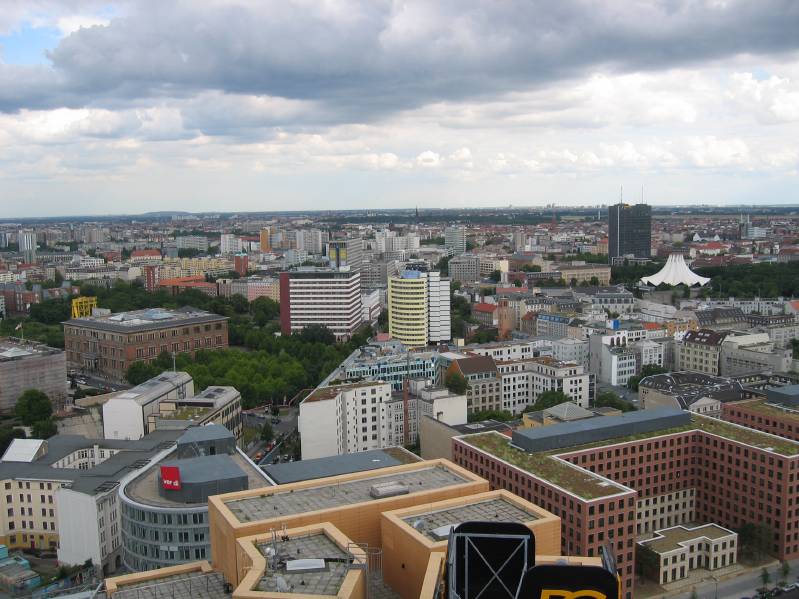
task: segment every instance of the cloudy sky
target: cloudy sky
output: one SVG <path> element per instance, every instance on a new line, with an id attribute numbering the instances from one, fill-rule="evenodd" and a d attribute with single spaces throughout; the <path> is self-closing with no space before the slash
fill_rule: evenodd
<path id="1" fill-rule="evenodd" d="M 799 3 L 794 0 L 557 0 L 170 0 L 101 1 L 87 0 L 2 0 L 0 7 L 0 217 L 124 213 L 171 209 L 205 211 L 524 205 L 592 205 L 616 201 L 623 184 L 625 199 L 660 203 L 799 203 Z"/>

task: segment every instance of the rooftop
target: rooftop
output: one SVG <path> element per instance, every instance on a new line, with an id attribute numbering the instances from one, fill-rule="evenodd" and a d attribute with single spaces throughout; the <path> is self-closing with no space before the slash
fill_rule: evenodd
<path id="1" fill-rule="evenodd" d="M 624 491 L 628 488 L 603 477 L 573 466 L 556 456 L 597 447 L 630 442 L 653 437 L 698 430 L 788 457 L 799 455 L 799 443 L 715 419 L 693 414 L 689 423 L 674 427 L 633 434 L 565 447 L 552 451 L 529 453 L 511 444 L 511 440 L 505 436 L 492 432 L 475 434 L 462 437 L 462 441 L 497 457 L 515 466 L 531 473 L 585 499 L 603 497 Z M 573 425 L 566 423 L 543 428 L 548 429 Z M 599 419 L 592 419 L 587 422 L 601 422 L 610 416 Z"/>
<path id="2" fill-rule="evenodd" d="M 485 501 L 457 506 L 440 510 L 414 514 L 403 518 L 405 523 L 434 541 L 445 540 L 451 528 L 463 522 L 473 521 L 490 522 L 517 522 L 522 523 L 539 519 L 538 515 L 525 510 L 502 497 Z"/>
<path id="3" fill-rule="evenodd" d="M 121 478 L 133 471 L 148 465 L 151 459 L 174 444 L 181 431 L 156 431 L 139 440 L 94 439 L 76 435 L 56 435 L 46 441 L 46 452 L 33 462 L 0 462 L 0 478 L 23 480 L 56 480 L 68 482 L 73 490 L 91 495 L 110 490 L 117 486 Z M 96 444 L 102 449 L 120 450 L 90 469 L 56 467 L 55 464 L 65 457 L 83 449 L 92 449 Z"/>
<path id="4" fill-rule="evenodd" d="M 22 359 L 32 356 L 39 356 L 63 353 L 63 350 L 47 346 L 45 344 L 12 337 L 4 337 L 0 339 L 0 362 Z"/>
<path id="5" fill-rule="evenodd" d="M 352 556 L 323 533 L 319 532 L 313 534 L 281 540 L 275 543 L 263 543 L 257 547 L 267 559 L 267 569 L 255 590 L 263 592 L 294 592 L 313 595 L 336 596 L 347 574 L 350 570 Z M 294 560 L 323 560 L 320 568 L 301 571 L 289 571 Z M 276 567 L 272 570 L 269 565 L 272 550 L 276 553 Z"/>
<path id="6" fill-rule="evenodd" d="M 441 465 L 437 465 L 409 470 L 348 480 L 343 482 L 323 482 L 317 486 L 266 493 L 256 496 L 226 501 L 225 504 L 240 522 L 249 522 L 337 507 L 375 500 L 370 493 L 373 486 L 382 483 L 398 483 L 407 487 L 409 493 L 443 488 L 465 483 L 468 481 L 453 471 Z"/>
<path id="7" fill-rule="evenodd" d="M 661 554 L 681 548 L 685 544 L 691 541 L 697 541 L 703 539 L 716 540 L 734 534 L 732 531 L 712 523 L 690 528 L 683 526 L 679 526 L 655 531 L 655 536 L 651 539 L 640 542 L 654 551 Z"/>
<path id="8" fill-rule="evenodd" d="M 418 456 L 400 447 L 366 451 L 350 454 L 345 454 L 321 458 L 263 466 L 262 469 L 275 484 L 284 484 L 345 474 L 379 469 L 419 461 Z"/>
<path id="9" fill-rule="evenodd" d="M 640 381 L 639 386 L 655 390 L 672 395 L 679 403 L 683 409 L 686 409 L 696 401 L 704 397 L 710 397 L 723 402 L 741 400 L 744 395 L 743 387 L 739 381 L 700 373 L 686 371 L 660 374 L 648 376 Z"/>
<path id="10" fill-rule="evenodd" d="M 528 453 L 512 445 L 509 438 L 493 431 L 464 437 L 463 441 L 471 445 L 533 474 L 585 499 L 593 499 L 630 491 L 627 487 L 612 482 L 605 478 L 574 466 L 547 453 Z"/>
<path id="11" fill-rule="evenodd" d="M 181 386 L 192 382 L 191 376 L 185 372 L 177 372 L 165 371 L 160 375 L 125 391 L 114 394 L 112 399 L 117 400 L 132 400 L 136 402 L 140 405 L 146 405 L 151 402 L 161 399 L 173 390 L 177 389 Z"/>
<path id="12" fill-rule="evenodd" d="M 103 315 L 84 317 L 70 320 L 65 323 L 71 326 L 84 327 L 122 333 L 129 333 L 176 326 L 224 321 L 226 317 L 187 306 L 176 309 L 153 308 Z"/>
<path id="13" fill-rule="evenodd" d="M 313 390 L 302 402 L 311 402 L 328 400 L 333 399 L 343 392 L 354 389 L 371 387 L 386 384 L 381 381 L 363 381 L 361 382 L 350 383 L 339 385 L 335 385 L 324 387 L 320 387 Z"/>
<path id="14" fill-rule="evenodd" d="M 113 599 L 158 599 L 166 596 L 172 599 L 216 599 L 229 598 L 230 594 L 225 591 L 225 582 L 221 573 L 212 571 L 208 572 L 198 570 L 194 572 L 183 572 L 162 576 L 154 579 L 142 577 L 140 581 L 121 584 L 113 594 Z"/>
<path id="15" fill-rule="evenodd" d="M 248 488 L 252 489 L 269 486 L 269 482 L 258 468 L 253 465 L 237 450 L 233 455 L 218 455 L 176 460 L 176 452 L 172 452 L 161 460 L 127 483 L 124 489 L 125 495 L 136 502 L 146 505 L 168 508 L 207 507 L 207 502 L 188 504 L 181 501 L 173 501 L 159 494 L 158 477 L 161 465 L 171 464 L 181 466 L 181 478 L 190 483 L 194 472 L 204 475 L 203 469 L 224 466 L 224 462 L 220 463 L 219 458 L 226 458 L 247 475 Z M 184 466 L 188 466 L 185 472 Z"/>

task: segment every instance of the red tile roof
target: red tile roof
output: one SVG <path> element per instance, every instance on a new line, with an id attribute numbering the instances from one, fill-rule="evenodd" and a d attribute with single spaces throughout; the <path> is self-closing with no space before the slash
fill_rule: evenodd
<path id="1" fill-rule="evenodd" d="M 472 306 L 472 310 L 474 311 L 488 313 L 492 313 L 496 310 L 497 306 L 495 304 L 481 303 L 477 303 Z"/>

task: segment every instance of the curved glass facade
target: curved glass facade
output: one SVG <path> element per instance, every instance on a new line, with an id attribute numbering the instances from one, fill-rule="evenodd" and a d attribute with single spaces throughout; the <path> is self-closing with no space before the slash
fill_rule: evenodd
<path id="1" fill-rule="evenodd" d="M 144 505 L 134 501 L 125 495 L 124 486 L 120 491 L 122 514 L 122 558 L 125 565 L 132 571 L 140 571 L 156 569 L 202 559 L 210 559 L 210 542 L 207 506 L 168 508 Z"/>

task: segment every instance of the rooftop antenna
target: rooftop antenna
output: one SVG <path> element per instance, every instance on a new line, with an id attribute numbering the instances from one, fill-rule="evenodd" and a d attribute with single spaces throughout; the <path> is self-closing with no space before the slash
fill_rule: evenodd
<path id="1" fill-rule="evenodd" d="M 644 187 L 642 184 L 641 189 L 641 202 L 642 204 L 645 203 L 644 198 Z"/>

